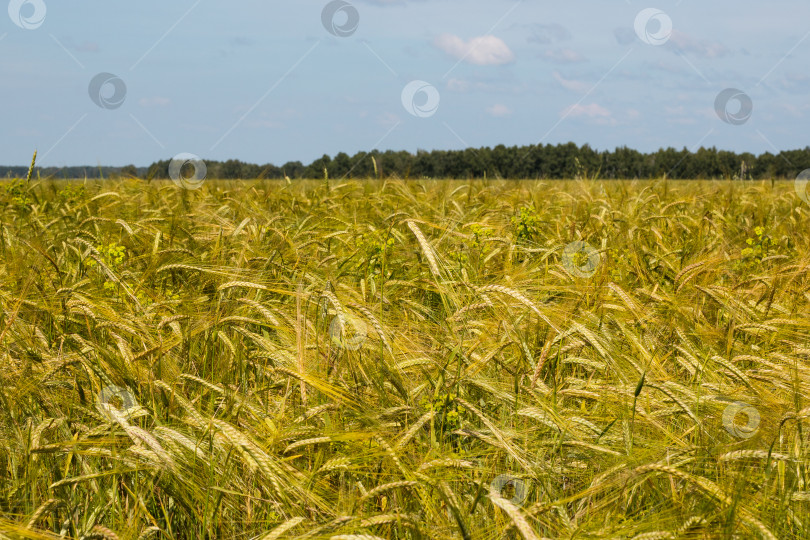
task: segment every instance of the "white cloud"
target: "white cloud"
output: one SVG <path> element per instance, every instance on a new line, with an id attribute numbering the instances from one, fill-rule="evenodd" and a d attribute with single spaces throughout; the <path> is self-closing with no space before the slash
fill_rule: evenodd
<path id="1" fill-rule="evenodd" d="M 451 78 L 446 81 L 445 89 L 450 92 L 467 93 L 478 92 L 501 95 L 514 95 L 524 93 L 528 91 L 535 92 L 536 88 L 528 86 L 528 84 L 509 77 L 502 77 L 499 73 L 497 77 L 485 77 L 475 76 L 470 79 Z"/>
<path id="2" fill-rule="evenodd" d="M 605 108 L 595 103 L 592 103 L 587 105 L 577 104 L 570 106 L 565 109 L 560 113 L 562 117 L 578 117 L 585 118 L 596 124 L 604 125 L 608 124 L 615 125 L 616 121 L 613 117 L 611 112 Z"/>
<path id="3" fill-rule="evenodd" d="M 561 49 L 548 50 L 544 55 L 545 58 L 551 61 L 559 63 L 573 63 L 584 62 L 585 58 L 574 50 L 566 48 Z"/>
<path id="4" fill-rule="evenodd" d="M 796 94 L 805 94 L 809 82 L 810 84 L 810 77 L 802 73 L 794 72 L 784 73 L 784 76 L 779 80 L 775 81 L 775 84 L 788 92 Z"/>
<path id="5" fill-rule="evenodd" d="M 788 112 L 791 116 L 796 117 L 804 117 L 808 111 L 810 113 L 810 105 L 797 105 L 786 103 L 782 104 L 782 108 Z"/>
<path id="6" fill-rule="evenodd" d="M 566 89 L 579 93 L 585 93 L 588 89 L 588 85 L 582 81 L 572 80 L 568 80 L 563 77 L 558 71 L 554 71 L 552 75 L 555 80 L 562 86 Z"/>
<path id="7" fill-rule="evenodd" d="M 385 128 L 392 128 L 400 122 L 400 118 L 395 114 L 388 112 L 381 114 L 376 116 L 376 123 Z"/>
<path id="8" fill-rule="evenodd" d="M 447 83 L 447 89 L 451 91 L 464 92 L 468 91 L 470 88 L 470 82 L 462 79 L 450 78 Z"/>
<path id="9" fill-rule="evenodd" d="M 94 41 L 84 41 L 80 43 L 75 42 L 73 38 L 69 37 L 62 37 L 65 46 L 67 47 L 83 53 L 98 53 L 100 49 L 99 43 Z"/>
<path id="10" fill-rule="evenodd" d="M 501 39 L 491 35 L 476 37 L 466 41 L 459 37 L 451 34 L 443 34 L 434 40 L 434 45 L 452 57 L 476 65 L 501 65 L 510 63 L 514 61 L 514 54 Z"/>
<path id="11" fill-rule="evenodd" d="M 670 38 L 666 46 L 680 53 L 689 53 L 693 55 L 705 58 L 716 58 L 726 56 L 730 52 L 725 46 L 720 43 L 697 39 L 677 30 L 673 30 Z"/>
<path id="12" fill-rule="evenodd" d="M 566 108 L 563 114 L 574 117 L 585 116 L 593 118 L 596 117 L 611 117 L 611 112 L 595 103 L 587 105 L 577 104 Z"/>
<path id="13" fill-rule="evenodd" d="M 282 110 L 275 110 L 271 113 L 263 112 L 254 120 L 248 120 L 246 123 L 247 126 L 259 128 L 265 128 L 278 130 L 283 129 L 287 129 L 289 125 L 289 121 L 301 117 L 295 109 L 288 107 Z"/>
<path id="14" fill-rule="evenodd" d="M 494 117 L 505 117 L 511 115 L 513 111 L 506 106 L 502 104 L 496 104 L 486 109 L 486 112 L 490 115 Z"/>
<path id="15" fill-rule="evenodd" d="M 676 29 L 673 30 L 665 47 L 676 53 L 687 54 L 709 59 L 722 57 L 731 54 L 731 51 L 725 46 L 722 43 L 698 39 Z M 621 45 L 627 45 L 636 42 L 638 38 L 632 28 L 623 27 L 615 29 L 614 34 L 617 42 Z"/>

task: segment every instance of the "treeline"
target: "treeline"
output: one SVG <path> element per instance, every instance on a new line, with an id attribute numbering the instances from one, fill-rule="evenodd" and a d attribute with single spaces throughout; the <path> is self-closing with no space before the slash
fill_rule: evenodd
<path id="1" fill-rule="evenodd" d="M 136 167 L 133 165 L 128 165 L 124 167 L 96 166 L 46 167 L 35 167 L 32 176 L 35 178 L 61 178 L 70 179 L 93 178 L 93 179 L 126 176 L 145 178 L 151 167 Z M 29 166 L 0 166 L 0 178 L 25 178 L 28 172 Z"/>
<path id="2" fill-rule="evenodd" d="M 756 156 L 750 153 L 738 153 L 702 147 L 694 152 L 669 148 L 646 154 L 623 146 L 612 151 L 597 151 L 586 145 L 580 147 L 573 143 L 556 145 L 507 146 L 451 151 L 419 151 L 415 154 L 404 151 L 383 151 L 361 152 L 352 156 L 342 152 L 333 157 L 325 155 L 307 165 L 297 161 L 278 166 L 272 164 L 258 165 L 235 160 L 220 162 L 206 160 L 207 177 L 227 179 L 334 178 L 398 177 L 403 178 L 459 178 L 558 179 L 570 178 L 645 179 L 666 177 L 674 179 L 753 179 L 794 178 L 805 169 L 810 169 L 810 146 L 800 150 L 783 151 L 778 154 L 766 153 Z M 162 160 L 142 169 L 131 165 L 121 168 L 103 167 L 99 168 L 79 167 L 38 169 L 39 175 L 70 178 L 94 176 L 93 171 L 102 177 L 120 175 L 152 179 L 167 178 L 170 160 Z M 0 174 L 7 176 L 21 176 L 27 172 L 27 167 L 0 167 Z"/>

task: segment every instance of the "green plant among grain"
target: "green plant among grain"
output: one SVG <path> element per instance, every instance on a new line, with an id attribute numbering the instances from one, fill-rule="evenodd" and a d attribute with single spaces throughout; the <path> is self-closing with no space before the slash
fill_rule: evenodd
<path id="1" fill-rule="evenodd" d="M 207 182 L 200 190 L 182 191 L 169 181 L 66 182 L 30 179 L 0 188 L 0 355 L 0 538 L 171 539 L 230 538 L 272 539 L 807 538 L 810 534 L 808 434 L 810 367 L 809 209 L 798 200 L 791 184 L 713 183 L 418 181 Z M 600 249 L 601 263 L 589 279 L 572 277 L 560 254 L 574 240 Z"/>

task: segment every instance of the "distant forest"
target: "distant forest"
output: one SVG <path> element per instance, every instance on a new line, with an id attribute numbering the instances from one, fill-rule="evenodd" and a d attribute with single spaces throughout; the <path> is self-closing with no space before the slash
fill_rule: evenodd
<path id="1" fill-rule="evenodd" d="M 307 165 L 297 161 L 278 166 L 271 164 L 259 165 L 233 160 L 222 162 L 205 160 L 208 178 L 239 179 L 322 178 L 326 176 L 331 179 L 380 177 L 417 178 L 565 179 L 574 178 L 631 179 L 669 178 L 676 179 L 753 179 L 793 178 L 806 169 L 810 169 L 810 147 L 773 154 L 767 152 L 758 156 L 748 153 L 738 153 L 702 147 L 695 152 L 670 148 L 647 154 L 625 147 L 609 151 L 597 151 L 586 145 L 580 147 L 573 143 L 553 145 L 516 146 L 443 151 L 419 151 L 415 154 L 406 151 L 362 152 L 352 156 L 340 153 L 333 157 L 326 155 Z M 170 160 L 162 160 L 145 167 L 128 166 L 122 167 L 37 167 L 33 176 L 65 178 L 104 178 L 118 176 L 131 176 L 146 179 L 167 179 Z M 0 177 L 25 177 L 27 166 L 0 167 Z"/>

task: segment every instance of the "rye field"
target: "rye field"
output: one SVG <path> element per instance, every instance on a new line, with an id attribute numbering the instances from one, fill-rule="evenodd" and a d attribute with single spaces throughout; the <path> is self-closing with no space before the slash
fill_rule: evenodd
<path id="1" fill-rule="evenodd" d="M 487 539 L 632 538 L 637 539 L 810 538 L 810 343 L 810 207 L 797 196 L 792 182 L 686 181 L 443 181 L 435 180 L 207 181 L 197 189 L 182 189 L 171 182 L 127 180 L 22 180 L 0 183 L 0 539 Z"/>

